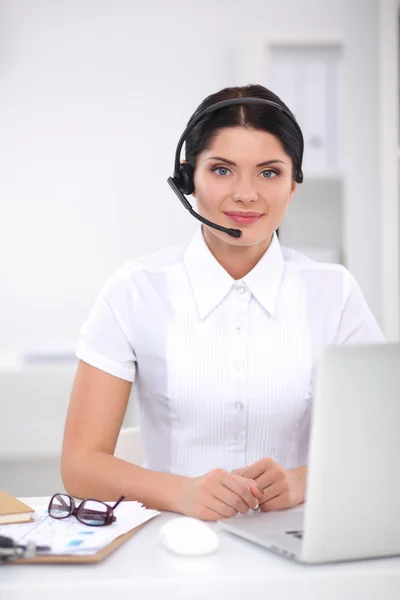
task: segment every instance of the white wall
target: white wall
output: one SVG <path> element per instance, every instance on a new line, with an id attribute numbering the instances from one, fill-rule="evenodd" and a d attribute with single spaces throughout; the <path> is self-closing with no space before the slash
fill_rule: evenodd
<path id="1" fill-rule="evenodd" d="M 342 148 L 345 179 L 344 216 L 344 241 L 347 265 L 361 285 L 371 308 L 380 322 L 388 338 L 395 340 L 399 337 L 399 250 L 398 143 L 398 12 L 397 0 L 353 0 L 347 4 L 344 23 L 345 55 L 344 66 Z"/>
<path id="2" fill-rule="evenodd" d="M 325 33 L 343 30 L 344 6 L 338 0 L 257 0 L 149 1 L 109 0 L 1 0 L 0 5 L 0 270 L 2 286 L 0 297 L 0 354 L 8 349 L 45 343 L 75 343 L 80 327 L 105 279 L 127 260 L 189 238 L 198 223 L 182 208 L 165 181 L 172 170 L 175 144 L 190 115 L 205 96 L 225 86 L 245 83 L 236 71 L 241 45 L 261 33 L 316 31 L 322 39 Z"/>

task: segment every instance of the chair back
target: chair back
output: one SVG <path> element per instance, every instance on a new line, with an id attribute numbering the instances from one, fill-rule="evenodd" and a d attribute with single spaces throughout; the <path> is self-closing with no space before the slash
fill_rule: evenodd
<path id="1" fill-rule="evenodd" d="M 143 451 L 139 427 L 123 427 L 120 432 L 114 453 L 114 456 L 131 463 L 141 466 L 143 463 Z"/>

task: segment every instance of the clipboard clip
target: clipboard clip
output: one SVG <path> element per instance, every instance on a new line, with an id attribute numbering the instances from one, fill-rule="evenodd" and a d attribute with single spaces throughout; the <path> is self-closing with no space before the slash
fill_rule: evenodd
<path id="1" fill-rule="evenodd" d="M 29 542 L 25 545 L 18 544 L 10 537 L 0 535 L 0 563 L 5 562 L 11 559 L 15 559 L 32 558 L 39 554 L 48 552 L 52 549 L 48 546 L 37 545 L 33 542 Z"/>

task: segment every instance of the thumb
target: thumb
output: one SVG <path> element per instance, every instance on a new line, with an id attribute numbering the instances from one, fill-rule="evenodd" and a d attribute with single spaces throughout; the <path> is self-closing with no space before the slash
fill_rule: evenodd
<path id="1" fill-rule="evenodd" d="M 241 476 L 243 472 L 246 469 L 244 468 L 238 468 L 231 471 L 232 474 Z"/>
<path id="2" fill-rule="evenodd" d="M 263 494 L 262 490 L 258 487 L 256 482 L 254 480 L 243 477 L 242 478 L 246 484 L 247 484 L 250 489 L 250 490 L 256 498 L 260 498 Z"/>

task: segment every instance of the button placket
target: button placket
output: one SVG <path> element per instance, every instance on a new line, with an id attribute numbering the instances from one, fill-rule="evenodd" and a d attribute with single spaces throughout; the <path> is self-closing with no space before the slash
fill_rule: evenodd
<path id="1" fill-rule="evenodd" d="M 246 427 L 247 417 L 244 397 L 248 375 L 248 366 L 247 348 L 248 342 L 247 335 L 248 327 L 246 327 L 250 301 L 250 290 L 246 287 L 244 283 L 239 283 L 236 290 L 235 305 L 235 312 L 232 330 L 234 337 L 233 351 L 232 355 L 233 359 L 232 371 L 235 384 L 235 395 L 232 401 L 229 434 L 229 444 L 232 456 L 231 464 L 236 468 L 245 465 L 246 437 Z"/>

